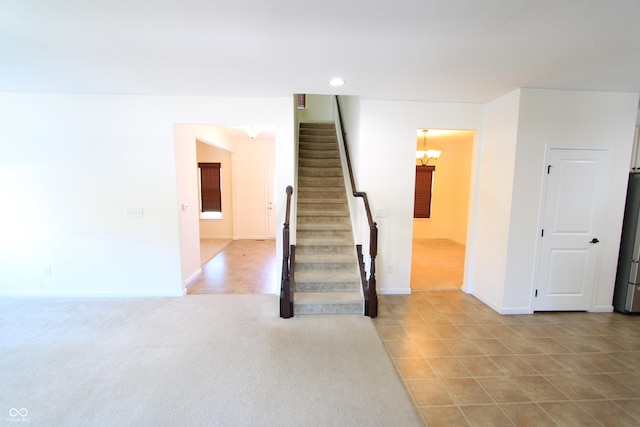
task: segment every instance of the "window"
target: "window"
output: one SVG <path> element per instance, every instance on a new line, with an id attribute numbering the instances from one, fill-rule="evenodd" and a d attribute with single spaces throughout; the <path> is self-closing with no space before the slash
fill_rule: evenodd
<path id="1" fill-rule="evenodd" d="M 435 166 L 427 165 L 422 166 L 416 166 L 415 190 L 414 209 L 414 218 L 430 218 L 431 210 L 431 202 L 433 182 L 433 173 L 435 170 Z"/>
<path id="2" fill-rule="evenodd" d="M 221 192 L 221 163 L 198 163 L 200 182 L 200 194 L 201 198 L 200 203 L 201 219 L 222 219 Z"/>

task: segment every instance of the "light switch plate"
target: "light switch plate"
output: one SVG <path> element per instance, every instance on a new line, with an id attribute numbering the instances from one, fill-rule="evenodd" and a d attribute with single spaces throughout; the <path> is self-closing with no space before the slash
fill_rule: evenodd
<path id="1" fill-rule="evenodd" d="M 376 217 L 379 218 L 384 218 L 388 217 L 389 213 L 388 209 L 376 209 L 375 214 Z"/>
<path id="2" fill-rule="evenodd" d="M 138 218 L 143 217 L 143 208 L 127 208 L 126 210 L 126 214 L 127 218 Z"/>

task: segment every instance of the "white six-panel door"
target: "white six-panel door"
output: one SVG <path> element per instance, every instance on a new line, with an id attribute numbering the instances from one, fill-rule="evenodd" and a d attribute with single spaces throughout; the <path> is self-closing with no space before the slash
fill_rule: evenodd
<path id="1" fill-rule="evenodd" d="M 592 297 L 595 286 L 600 256 L 600 233 L 603 229 L 603 224 L 609 186 L 610 164 L 611 152 L 607 149 L 564 149 L 550 148 L 547 157 L 548 161 L 545 167 L 546 186 L 543 208 L 537 271 L 534 287 L 534 311 L 590 310 L 592 306 Z"/>

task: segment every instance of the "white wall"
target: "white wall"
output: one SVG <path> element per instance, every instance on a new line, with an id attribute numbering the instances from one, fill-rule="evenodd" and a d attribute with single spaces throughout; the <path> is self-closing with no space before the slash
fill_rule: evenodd
<path id="1" fill-rule="evenodd" d="M 194 189 L 195 138 L 208 136 L 181 133 L 178 124 L 232 125 L 239 124 L 274 124 L 276 128 L 275 154 L 278 224 L 284 223 L 285 186 L 294 183 L 294 98 L 224 98 L 34 94 L 1 93 L 0 98 L 0 196 L 0 295 L 182 295 L 185 281 L 197 274 L 199 245 L 197 221 L 188 217 L 198 210 L 180 210 L 181 202 L 197 207 L 197 193 Z M 613 172 L 607 210 L 608 224 L 601 242 L 603 255 L 593 309 L 610 309 L 630 155 L 638 104 L 638 94 L 552 91 L 524 89 L 506 95 L 485 105 L 360 100 L 359 136 L 352 153 L 359 189 L 368 193 L 374 212 L 389 214 L 376 219 L 380 228 L 377 284 L 381 293 L 409 293 L 410 279 L 415 137 L 416 128 L 478 129 L 474 146 L 469 222 L 465 263 L 465 288 L 502 313 L 529 310 L 535 258 L 544 153 L 547 145 L 608 146 L 613 147 Z M 143 218 L 126 218 L 126 208 L 144 208 Z M 280 258 L 282 245 L 276 245 Z"/>
<path id="2" fill-rule="evenodd" d="M 312 122 L 324 122 L 329 123 L 333 122 L 333 96 L 329 95 L 322 95 L 306 94 L 306 109 L 302 110 L 297 110 L 297 119 L 299 123 Z"/>
<path id="3" fill-rule="evenodd" d="M 511 203 L 517 139 L 517 125 L 519 110 L 520 91 L 518 90 L 501 97 L 485 105 L 484 112 L 484 127 L 482 133 L 482 143 L 477 154 L 478 162 L 478 176 L 475 187 L 477 196 L 474 208 L 475 216 L 473 227 L 475 256 L 471 261 L 475 268 L 466 270 L 464 289 L 471 293 L 499 312 L 503 304 L 503 299 Z"/>
<path id="4" fill-rule="evenodd" d="M 379 249 L 377 261 L 377 274 L 378 288 L 381 293 L 409 293 L 411 265 L 413 226 L 413 191 L 415 180 L 415 156 L 416 128 L 458 129 L 476 130 L 482 127 L 483 109 L 481 105 L 464 104 L 365 100 L 360 101 L 360 142 L 354 146 L 352 153 L 359 189 L 368 193 L 374 214 L 379 210 L 388 213 L 388 217 L 376 217 L 379 227 Z M 467 258 L 473 259 L 472 249 L 473 245 L 467 247 Z M 472 185 L 472 203 L 474 198 Z"/>
<path id="5" fill-rule="evenodd" d="M 607 207 L 606 224 L 603 236 L 599 236 L 601 256 L 592 311 L 611 311 L 623 213 L 639 94 L 522 89 L 520 99 L 517 151 L 515 161 L 512 202 L 509 225 L 508 252 L 505 265 L 503 312 L 527 312 L 532 306 L 534 273 L 536 268 L 535 260 L 539 234 L 540 208 L 542 197 L 545 158 L 548 147 L 553 146 L 586 148 L 609 147 L 613 153 L 613 170 L 610 181 L 609 199 L 600 201 Z"/>
<path id="6" fill-rule="evenodd" d="M 353 197 L 351 179 L 347 171 L 348 168 L 343 146 L 340 146 L 341 157 L 345 157 L 343 160 L 343 166 L 347 198 L 351 215 L 352 226 L 354 233 L 355 243 L 363 246 L 363 252 L 365 263 L 365 268 L 368 272 L 370 263 L 369 248 L 369 242 L 370 228 L 364 207 L 364 202 L 362 197 Z M 339 96 L 340 111 L 342 118 L 344 127 L 342 130 L 346 136 L 347 146 L 352 163 L 351 165 L 354 175 L 356 191 L 362 191 L 358 184 L 354 153 L 358 152 L 361 141 L 360 136 L 360 98 L 353 96 Z M 337 107 L 334 112 L 334 118 L 337 130 L 339 120 Z"/>
<path id="7" fill-rule="evenodd" d="M 191 277 L 198 269 L 199 258 L 193 267 L 187 263 L 198 251 L 197 220 L 194 233 L 181 219 L 187 212 L 180 210 L 180 202 L 186 201 L 197 207 L 197 195 L 192 198 L 185 186 L 177 186 L 177 176 L 183 169 L 182 162 L 195 162 L 195 145 L 191 139 L 193 150 L 176 157 L 173 124 L 180 123 L 226 124 L 267 123 L 276 125 L 276 153 L 282 164 L 277 170 L 277 199 L 284 199 L 284 187 L 293 181 L 293 103 L 291 98 L 238 98 L 78 95 L 1 93 L 0 101 L 0 201 L 13 208 L 0 210 L 0 295 L 183 295 L 185 278 Z M 126 218 L 126 208 L 143 208 L 143 218 Z M 188 179 L 193 179 L 192 169 Z"/>

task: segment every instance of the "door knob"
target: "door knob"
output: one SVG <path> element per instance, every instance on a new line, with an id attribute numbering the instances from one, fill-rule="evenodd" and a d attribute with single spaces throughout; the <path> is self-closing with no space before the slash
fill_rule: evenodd
<path id="1" fill-rule="evenodd" d="M 597 238 L 594 238 L 589 242 L 593 244 L 599 243 L 599 240 Z"/>

